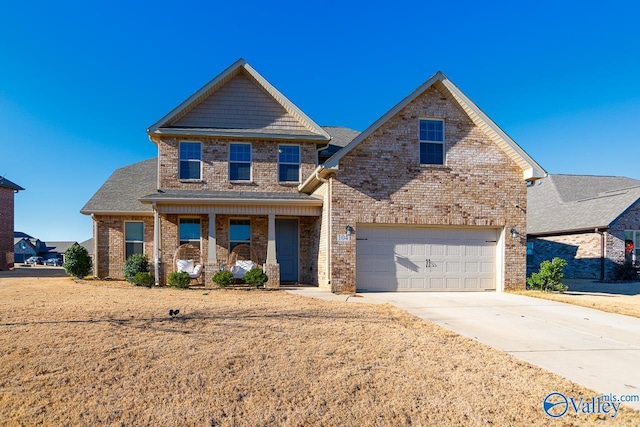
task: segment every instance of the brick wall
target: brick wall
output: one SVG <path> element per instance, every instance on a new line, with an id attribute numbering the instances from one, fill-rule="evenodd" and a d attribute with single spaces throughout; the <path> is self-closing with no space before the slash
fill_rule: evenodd
<path id="1" fill-rule="evenodd" d="M 355 255 L 356 239 L 338 245 L 336 235 L 342 233 L 346 224 L 368 223 L 490 227 L 495 228 L 514 227 L 524 235 L 526 228 L 525 214 L 514 205 L 526 208 L 526 184 L 522 178 L 522 170 L 479 129 L 472 123 L 464 112 L 433 86 L 395 115 L 340 161 L 340 169 L 331 180 L 332 262 L 331 271 L 332 289 L 336 292 L 353 292 L 355 288 Z M 445 124 L 446 166 L 420 167 L 418 134 L 419 118 L 444 118 Z M 504 289 L 522 289 L 525 285 L 525 244 L 517 239 L 505 239 Z"/>
<path id="2" fill-rule="evenodd" d="M 180 139 L 167 137 L 158 140 L 158 149 L 160 161 L 160 188 L 167 190 L 175 189 L 188 190 L 221 191 L 273 192 L 298 193 L 297 184 L 292 183 L 278 184 L 278 142 L 272 141 L 253 141 L 197 137 Z M 178 149 L 180 141 L 202 142 L 202 180 L 198 182 L 186 182 L 178 180 Z M 252 182 L 229 182 L 228 164 L 229 154 L 229 144 L 234 142 L 243 143 L 251 142 L 252 162 Z M 312 142 L 300 142 L 301 164 L 301 181 L 309 176 L 316 167 L 316 144 Z"/>
<path id="3" fill-rule="evenodd" d="M 596 280 L 600 278 L 601 264 L 601 235 L 597 232 L 586 233 L 557 236 L 551 236 L 528 239 L 533 245 L 532 254 L 527 256 L 527 270 L 528 274 L 538 271 L 541 263 L 546 260 L 550 260 L 556 257 L 559 257 L 567 261 L 567 266 L 564 270 L 565 277 L 569 279 L 592 279 Z"/>
<path id="4" fill-rule="evenodd" d="M 6 187 L 0 187 L 0 270 L 7 270 L 14 267 L 14 190 Z"/>
<path id="5" fill-rule="evenodd" d="M 95 218 L 97 222 L 97 246 L 98 254 L 97 261 L 98 265 L 94 267 L 94 274 L 99 278 L 123 279 L 123 271 L 125 259 L 125 254 L 124 227 L 125 221 L 144 221 L 144 252 L 152 263 L 153 261 L 153 217 L 145 216 L 100 216 L 96 215 Z M 151 264 L 150 269 L 153 274 L 153 267 Z"/>
<path id="6" fill-rule="evenodd" d="M 606 244 L 606 253 L 607 257 L 610 261 L 606 267 L 606 272 L 607 278 L 613 278 L 614 269 L 618 265 L 623 264 L 625 260 L 624 243 L 626 230 L 640 230 L 640 199 L 624 212 L 624 214 L 613 223 L 611 225 L 609 229 Z"/>

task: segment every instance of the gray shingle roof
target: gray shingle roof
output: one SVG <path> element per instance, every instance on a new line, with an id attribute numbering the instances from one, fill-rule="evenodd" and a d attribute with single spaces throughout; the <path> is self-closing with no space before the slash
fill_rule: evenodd
<path id="1" fill-rule="evenodd" d="M 3 177 L 0 177 L 0 186 L 10 188 L 14 190 L 20 191 L 25 189 L 9 180 Z"/>
<path id="2" fill-rule="evenodd" d="M 301 193 L 252 192 L 228 191 L 168 190 L 167 191 L 155 192 L 144 196 L 140 198 L 141 201 L 149 203 L 154 200 L 160 201 L 165 200 L 219 200 L 223 201 L 227 200 L 231 201 L 240 199 L 248 201 L 253 200 L 259 201 L 282 200 L 316 201 L 317 198 Z"/>
<path id="3" fill-rule="evenodd" d="M 45 243 L 50 252 L 65 253 L 67 249 L 75 244 L 79 243 L 75 241 L 66 241 L 50 242 L 50 241 Z"/>
<path id="4" fill-rule="evenodd" d="M 323 128 L 332 138 L 327 148 L 326 148 L 319 153 L 319 162 L 322 163 L 348 144 L 360 134 L 360 132 L 346 127 L 336 126 L 323 126 Z"/>
<path id="5" fill-rule="evenodd" d="M 151 205 L 140 203 L 138 199 L 143 196 L 155 192 L 157 187 L 157 158 L 153 158 L 118 169 L 117 169 L 94 195 L 85 205 L 80 212 L 84 214 L 99 213 L 148 212 L 152 211 Z"/>
<path id="6" fill-rule="evenodd" d="M 640 180 L 622 177 L 575 175 L 551 175 L 537 181 L 533 186 L 528 188 L 527 219 L 527 234 L 549 234 L 568 231 L 583 230 L 594 228 L 605 228 L 609 226 L 632 205 L 640 200 Z"/>

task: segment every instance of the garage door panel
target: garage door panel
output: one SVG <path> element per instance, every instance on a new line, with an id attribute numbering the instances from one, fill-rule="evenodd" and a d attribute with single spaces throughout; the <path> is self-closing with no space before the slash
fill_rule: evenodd
<path id="1" fill-rule="evenodd" d="M 489 229 L 452 229 L 385 227 L 370 227 L 359 225 L 356 246 L 357 270 L 356 285 L 358 290 L 428 290 L 472 290 L 495 289 L 495 278 L 497 230 Z"/>

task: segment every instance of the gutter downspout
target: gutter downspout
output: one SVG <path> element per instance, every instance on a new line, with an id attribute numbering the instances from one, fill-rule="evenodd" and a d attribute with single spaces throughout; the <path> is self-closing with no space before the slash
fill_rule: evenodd
<path id="1" fill-rule="evenodd" d="M 600 241 L 601 239 L 600 246 L 601 253 L 600 256 L 600 281 L 604 281 L 605 275 L 605 233 L 596 228 L 595 231 L 596 233 L 600 234 Z"/>
<path id="2" fill-rule="evenodd" d="M 154 270 L 155 286 L 159 286 L 160 283 L 159 278 L 159 265 L 161 261 L 160 258 L 160 250 L 159 246 L 160 240 L 160 232 L 159 228 L 160 224 L 159 217 L 159 213 L 157 207 L 155 203 L 153 203 L 154 221 Z"/>

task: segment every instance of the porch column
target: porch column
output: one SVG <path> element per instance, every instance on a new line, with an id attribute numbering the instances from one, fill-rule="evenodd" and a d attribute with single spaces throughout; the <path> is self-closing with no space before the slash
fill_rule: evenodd
<path id="1" fill-rule="evenodd" d="M 267 253 L 266 262 L 263 267 L 263 270 L 268 277 L 268 281 L 265 285 L 266 288 L 277 289 L 280 285 L 280 273 L 279 266 L 277 262 L 276 245 L 275 216 L 275 214 L 268 214 L 268 231 L 267 235 L 268 239 L 267 246 Z"/>
<path id="2" fill-rule="evenodd" d="M 275 214 L 268 214 L 268 236 L 267 251 L 266 264 L 270 264 L 273 265 L 277 264 L 276 249 L 275 234 Z"/>
<path id="3" fill-rule="evenodd" d="M 161 281 L 160 278 L 160 263 L 162 262 L 161 257 L 160 240 L 160 223 L 159 212 L 157 208 L 154 203 L 153 207 L 154 217 L 154 242 L 153 247 L 154 265 L 154 269 L 155 285 L 159 286 Z"/>
<path id="4" fill-rule="evenodd" d="M 216 249 L 217 251 L 216 230 L 216 216 L 215 212 L 209 212 L 208 217 L 209 217 L 208 240 L 208 249 L 207 264 L 213 264 L 217 263 L 217 256 Z"/>

